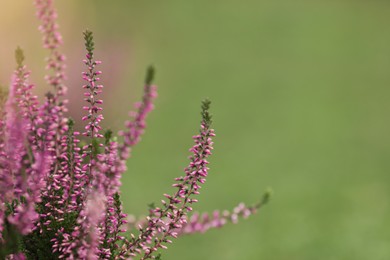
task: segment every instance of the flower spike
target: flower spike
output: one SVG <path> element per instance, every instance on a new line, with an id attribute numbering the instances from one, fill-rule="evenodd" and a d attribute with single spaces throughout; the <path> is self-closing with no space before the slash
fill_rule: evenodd
<path id="1" fill-rule="evenodd" d="M 170 237 L 176 238 L 178 234 L 177 230 L 182 228 L 187 222 L 187 213 L 193 210 L 191 205 L 198 201 L 192 198 L 194 195 L 198 195 L 202 184 L 205 183 L 208 174 L 207 159 L 211 153 L 213 143 L 211 138 L 215 136 L 214 130 L 210 128 L 211 124 L 211 116 L 209 113 L 210 101 L 206 100 L 202 102 L 202 117 L 200 134 L 193 137 L 195 144 L 190 150 L 191 153 L 189 166 L 185 170 L 186 175 L 175 179 L 177 183 L 172 186 L 178 190 L 172 195 L 164 194 L 168 201 L 162 200 L 162 208 L 158 207 L 151 209 L 151 213 L 147 220 L 147 226 L 140 229 L 140 233 L 137 238 L 133 236 L 132 240 L 127 245 L 126 250 L 130 256 L 140 254 L 142 260 L 153 258 L 156 251 L 160 248 L 165 249 Z"/>
<path id="2" fill-rule="evenodd" d="M 119 132 L 119 135 L 124 137 L 124 143 L 119 147 L 121 159 L 125 160 L 130 157 L 131 148 L 136 145 L 141 139 L 141 137 L 145 130 L 146 126 L 146 118 L 150 112 L 154 109 L 154 100 L 157 96 L 157 86 L 153 85 L 153 81 L 155 73 L 155 70 L 153 66 L 150 66 L 147 71 L 146 77 L 145 79 L 144 94 L 141 102 L 137 102 L 134 106 L 137 110 L 136 112 L 133 111 L 129 112 L 129 115 L 133 120 L 125 122 L 126 130 Z"/>
<path id="3" fill-rule="evenodd" d="M 65 72 L 65 56 L 59 51 L 59 47 L 61 46 L 63 42 L 62 37 L 58 30 L 59 27 L 57 23 L 57 13 L 54 7 L 53 0 L 35 0 L 35 4 L 37 8 L 37 16 L 39 20 L 40 18 L 42 24 L 39 28 L 43 36 L 43 47 L 51 52 L 50 53 L 47 59 L 47 65 L 46 69 L 51 70 L 47 76 L 46 74 L 46 79 L 49 84 L 55 88 L 54 97 L 56 104 L 59 102 L 58 98 L 65 95 L 67 91 L 67 87 L 65 86 L 63 81 L 66 77 Z"/>

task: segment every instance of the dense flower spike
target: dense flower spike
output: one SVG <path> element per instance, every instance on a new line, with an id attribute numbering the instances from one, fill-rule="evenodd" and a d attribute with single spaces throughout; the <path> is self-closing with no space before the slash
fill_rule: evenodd
<path id="1" fill-rule="evenodd" d="M 47 83 L 55 89 L 47 93 L 45 103 L 39 107 L 39 118 L 41 126 L 38 130 L 38 136 L 42 138 L 42 142 L 40 149 L 47 151 L 51 161 L 52 160 L 50 177 L 47 182 L 49 187 L 54 188 L 42 195 L 48 200 L 59 197 L 58 192 L 52 190 L 62 183 L 55 180 L 62 178 L 66 169 L 63 169 L 64 164 L 61 158 L 66 151 L 64 144 L 64 140 L 63 136 L 67 134 L 68 128 L 68 118 L 64 115 L 67 111 L 67 100 L 62 99 L 67 92 L 67 88 L 64 83 L 66 77 L 65 72 L 65 56 L 60 52 L 59 48 L 62 44 L 62 37 L 58 30 L 57 17 L 57 13 L 55 9 L 53 0 L 34 0 L 37 10 L 36 14 L 41 23 L 39 29 L 43 36 L 43 47 L 50 51 L 46 61 L 48 73 L 45 77 Z M 49 212 L 45 211 L 41 213 L 46 214 Z"/>
<path id="2" fill-rule="evenodd" d="M 7 221 L 15 226 L 21 234 L 26 234 L 31 231 L 34 222 L 38 217 L 35 211 L 34 204 L 39 201 L 40 190 L 44 185 L 43 180 L 46 176 L 46 163 L 39 158 L 35 164 L 26 148 L 29 139 L 28 134 L 33 133 L 35 128 L 31 127 L 34 123 L 33 115 L 36 111 L 36 97 L 32 96 L 31 91 L 32 85 L 27 84 L 29 74 L 23 64 L 24 56 L 19 47 L 16 52 L 17 69 L 15 70 L 10 90 L 10 94 L 6 104 L 7 113 L 5 122 L 4 141 L 4 153 L 0 159 L 2 167 L 0 173 L 1 185 L 0 189 L 3 196 L 2 201 L 10 203 L 15 199 L 19 200 L 23 197 L 23 203 L 17 203 L 8 216 Z M 34 189 L 33 194 L 28 193 L 29 184 L 32 184 Z M 32 152 L 34 154 L 34 145 L 30 145 Z M 13 192 L 10 192 L 9 186 L 13 187 Z M 35 182 L 37 177 L 41 180 Z"/>
<path id="3" fill-rule="evenodd" d="M 261 200 L 256 204 L 252 206 L 247 206 L 243 203 L 241 203 L 231 211 L 225 210 L 222 211 L 216 210 L 211 214 L 207 213 L 200 214 L 199 212 L 195 212 L 190 216 L 186 215 L 186 224 L 176 230 L 178 236 L 197 233 L 204 233 L 210 229 L 219 228 L 230 222 L 233 223 L 238 223 L 239 218 L 247 218 L 251 215 L 254 214 L 261 208 L 268 203 L 273 190 L 267 190 L 264 194 Z M 128 218 L 128 230 L 132 231 L 138 228 L 144 229 L 148 224 L 147 219 L 143 218 L 137 218 L 131 214 Z M 169 228 L 166 225 L 165 228 Z"/>
<path id="4" fill-rule="evenodd" d="M 6 113 L 2 113 L 2 136 L 0 150 L 0 199 L 1 203 L 0 208 L 0 229 L 1 233 L 0 246 L 0 257 L 4 256 L 4 247 L 14 249 L 17 245 L 11 242 L 13 238 L 30 233 L 35 227 L 35 223 L 39 216 L 35 207 L 41 200 L 41 190 L 45 185 L 45 181 L 49 168 L 46 152 L 37 150 L 36 130 L 35 126 L 36 120 L 37 104 L 36 97 L 32 95 L 31 90 L 33 86 L 28 84 L 28 78 L 29 74 L 23 64 L 24 56 L 21 49 L 17 48 L 16 54 L 17 68 L 14 73 L 8 99 L 5 105 L 6 109 Z M 15 254 L 10 259 L 23 259 L 23 254 Z"/>
<path id="5" fill-rule="evenodd" d="M 263 197 L 260 202 L 253 206 L 247 207 L 244 203 L 240 203 L 238 206 L 234 208 L 232 212 L 225 210 L 221 212 L 217 210 L 212 213 L 211 217 L 207 212 L 201 215 L 198 213 L 193 214 L 191 217 L 183 227 L 177 230 L 179 235 L 187 234 L 200 233 L 204 233 L 210 229 L 223 227 L 227 223 L 231 222 L 235 224 L 238 223 L 239 218 L 247 218 L 253 214 L 254 214 L 269 201 L 272 192 L 273 191 L 269 190 L 264 193 Z"/>
<path id="6" fill-rule="evenodd" d="M 33 94 L 34 85 L 29 83 L 29 77 L 30 73 L 27 68 L 23 63 L 25 58 L 22 49 L 18 47 L 15 52 L 15 56 L 17 64 L 17 68 L 15 72 L 14 78 L 15 90 L 16 90 L 15 95 L 17 105 L 20 111 L 19 112 L 20 116 L 24 118 L 26 122 L 27 126 L 26 132 L 28 133 L 29 144 L 33 151 L 39 150 L 40 144 L 38 132 L 38 127 L 37 127 L 40 123 L 38 119 L 38 115 L 39 108 L 38 97 Z"/>
<path id="7" fill-rule="evenodd" d="M 84 99 L 87 105 L 83 107 L 87 114 L 81 119 L 87 123 L 82 134 L 74 130 L 74 121 L 66 116 L 67 109 L 64 97 L 66 90 L 64 83 L 65 57 L 58 51 L 62 41 L 56 21 L 57 14 L 53 6 L 53 0 L 35 0 L 38 17 L 41 21 L 44 47 L 50 51 L 47 62 L 48 74 L 45 78 L 54 89 L 46 95 L 43 105 L 33 93 L 34 85 L 29 83 L 30 73 L 24 63 L 24 55 L 20 47 L 16 51 L 16 67 L 8 93 L 0 87 L 0 259 L 132 259 L 161 259 L 158 251 L 180 235 L 206 231 L 211 228 L 223 226 L 227 222 L 236 222 L 239 217 L 247 217 L 255 212 L 268 201 L 269 194 L 265 195 L 260 203 L 251 207 L 241 204 L 231 212 L 215 212 L 212 217 L 205 215 L 201 217 L 196 213 L 190 217 L 193 205 L 208 174 L 208 157 L 212 154 L 214 131 L 211 127 L 210 101 L 206 100 L 202 103 L 202 120 L 199 134 L 193 137 L 195 143 L 191 150 L 190 162 L 183 177 L 176 178 L 173 186 L 176 191 L 171 194 L 166 194 L 161 207 L 150 207 L 149 216 L 140 221 L 136 235 L 126 230 L 129 218 L 123 213 L 120 197 L 121 176 L 126 170 L 126 161 L 130 156 L 131 150 L 141 139 L 146 127 L 146 118 L 154 107 L 153 103 L 157 95 L 156 88 L 153 84 L 154 68 L 150 67 L 147 72 L 142 100 L 135 104 L 135 111 L 129 113 L 131 120 L 125 123 L 125 130 L 118 132 L 124 141 L 119 143 L 111 130 L 103 130 L 100 123 L 103 118 L 101 111 L 102 100 L 98 98 L 103 86 L 98 84 L 101 71 L 96 69 L 100 62 L 94 59 L 94 44 L 92 32 L 88 31 L 84 33 L 86 52 L 84 62 L 87 68 L 82 77 L 86 81 Z"/>
<path id="8" fill-rule="evenodd" d="M 64 85 L 63 81 L 65 78 L 65 57 L 59 50 L 59 48 L 63 43 L 61 34 L 59 33 L 58 28 L 59 27 L 56 21 L 57 17 L 57 13 L 55 9 L 54 10 L 53 0 L 35 0 L 35 4 L 37 8 L 37 17 L 41 20 L 42 24 L 39 28 L 43 35 L 43 47 L 49 50 L 50 54 L 47 60 L 47 69 L 51 71 L 51 74 L 47 75 L 46 79 L 49 84 L 54 87 L 55 91 L 54 98 L 57 105 L 58 98 L 66 94 L 68 88 Z"/>
<path id="9" fill-rule="evenodd" d="M 137 110 L 136 112 L 132 111 L 128 113 L 132 120 L 125 123 L 126 129 L 125 131 L 120 131 L 119 135 L 124 137 L 124 143 L 120 147 L 120 155 L 123 160 L 127 159 L 130 155 L 131 148 L 137 144 L 140 140 L 141 135 L 143 134 L 146 127 L 146 118 L 151 111 L 153 110 L 154 106 L 153 104 L 154 100 L 157 96 L 157 86 L 153 85 L 152 84 L 155 72 L 154 67 L 150 66 L 148 69 L 145 81 L 144 91 L 144 95 L 142 101 L 135 104 L 134 106 Z"/>
<path id="10" fill-rule="evenodd" d="M 81 119 L 88 122 L 82 135 L 92 138 L 88 146 L 84 147 L 84 152 L 83 157 L 88 157 L 87 165 L 88 169 L 88 179 L 87 184 L 88 186 L 91 180 L 100 181 L 101 178 L 104 178 L 104 174 L 102 174 L 94 168 L 99 147 L 101 145 L 97 140 L 104 136 L 99 132 L 101 129 L 100 123 L 104 116 L 99 112 L 103 109 L 100 105 L 104 102 L 96 97 L 102 92 L 103 85 L 96 83 L 101 79 L 97 76 L 103 72 L 95 70 L 95 67 L 102 62 L 94 60 L 94 44 L 92 32 L 88 30 L 84 32 L 85 45 L 87 52 L 84 62 L 87 67 L 87 72 L 83 72 L 83 79 L 87 82 L 83 87 L 86 91 L 84 94 L 85 98 L 83 99 L 90 105 L 82 107 L 88 114 Z"/>
<path id="11" fill-rule="evenodd" d="M 62 42 L 61 36 L 58 31 L 58 26 L 56 22 L 57 14 L 54 8 L 52 0 L 36 0 L 37 15 L 41 22 L 40 30 L 43 34 L 43 46 L 50 51 L 47 61 L 48 76 L 45 77 L 47 81 L 54 89 L 46 94 L 45 102 L 39 106 L 36 118 L 36 123 L 37 149 L 45 153 L 46 160 L 49 165 L 49 169 L 46 179 L 45 177 L 46 187 L 41 192 L 41 201 L 37 206 L 37 211 L 39 214 L 39 220 L 35 225 L 34 231 L 30 235 L 26 237 L 28 247 L 27 251 L 32 251 L 28 248 L 36 248 L 40 255 L 26 253 L 29 258 L 38 258 L 46 254 L 51 251 L 51 243 L 35 243 L 37 238 L 41 233 L 43 236 L 42 240 L 49 242 L 55 232 L 66 219 L 64 216 L 65 208 L 68 204 L 70 193 L 68 189 L 70 185 L 70 175 L 75 176 L 75 174 L 69 172 L 69 168 L 72 169 L 67 162 L 68 156 L 67 138 L 69 134 L 69 121 L 65 114 L 67 111 L 67 100 L 62 100 L 67 88 L 64 84 L 65 75 L 64 72 L 65 66 L 64 62 L 65 58 L 58 49 Z"/>
<path id="12" fill-rule="evenodd" d="M 122 209 L 119 194 L 117 193 L 112 196 L 108 197 L 106 207 L 106 212 L 104 221 L 101 226 L 102 234 L 102 243 L 100 247 L 100 258 L 105 259 L 110 259 L 114 257 L 119 249 L 119 243 L 123 244 L 126 242 L 126 238 L 123 236 L 127 229 L 124 229 L 124 225 L 127 224 L 127 215 L 122 212 Z"/>
<path id="13" fill-rule="evenodd" d="M 104 136 L 98 132 L 102 129 L 99 124 L 104 117 L 99 113 L 102 109 L 100 106 L 104 101 L 97 99 L 97 95 L 101 93 L 103 86 L 96 83 L 101 79 L 97 76 L 103 72 L 95 70 L 96 65 L 100 64 L 100 61 L 94 61 L 93 56 L 94 56 L 93 52 L 94 48 L 93 36 L 91 31 L 85 31 L 84 34 L 86 48 L 88 52 L 84 61 L 85 65 L 87 66 L 88 70 L 87 72 L 83 72 L 83 79 L 88 83 L 82 87 L 87 90 L 84 94 L 85 100 L 89 105 L 82 108 L 87 111 L 87 115 L 82 118 L 83 121 L 89 120 L 85 130 L 84 135 L 94 138 L 101 138 Z"/>
<path id="14" fill-rule="evenodd" d="M 127 244 L 127 250 L 130 256 L 141 254 L 141 259 L 147 259 L 152 258 L 154 253 L 160 248 L 166 248 L 165 244 L 170 242 L 169 237 L 178 237 L 177 229 L 181 228 L 187 223 L 186 218 L 187 213 L 193 210 L 190 205 L 198 201 L 191 196 L 199 194 L 200 185 L 204 183 L 208 174 L 207 159 L 211 153 L 213 143 L 211 139 L 214 135 L 214 130 L 210 128 L 211 124 L 211 115 L 209 114 L 210 100 L 204 100 L 202 106 L 202 117 L 200 134 L 193 137 L 195 144 L 190 150 L 192 154 L 190 157 L 190 164 L 185 170 L 186 176 L 174 179 L 178 182 L 172 186 L 178 189 L 173 195 L 163 194 L 169 201 L 162 200 L 162 208 L 157 207 L 151 210 L 151 214 L 148 218 L 148 222 L 146 227 L 140 229 L 140 233 L 137 238 L 133 237 L 131 241 Z"/>

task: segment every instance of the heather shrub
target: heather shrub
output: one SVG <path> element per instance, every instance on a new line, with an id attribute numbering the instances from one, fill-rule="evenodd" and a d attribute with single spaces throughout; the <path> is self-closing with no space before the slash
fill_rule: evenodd
<path id="1" fill-rule="evenodd" d="M 198 194 L 208 175 L 208 158 L 212 153 L 214 133 L 209 100 L 203 100 L 201 108 L 201 120 L 199 133 L 193 137 L 194 144 L 190 151 L 189 163 L 182 177 L 175 178 L 174 193 L 166 194 L 160 205 L 150 205 L 147 218 L 129 219 L 122 209 L 120 195 L 121 177 L 126 171 L 126 160 L 130 157 L 132 148 L 140 141 L 146 127 L 146 118 L 153 109 L 153 103 L 157 95 L 157 87 L 153 84 L 154 67 L 147 68 L 142 100 L 134 105 L 135 110 L 129 113 L 130 119 L 125 124 L 125 128 L 116 135 L 110 130 L 101 128 L 103 118 L 100 95 L 104 89 L 100 79 L 102 73 L 99 69 L 100 61 L 95 59 L 93 34 L 88 30 L 84 32 L 85 48 L 85 70 L 82 74 L 85 104 L 82 108 L 85 112 L 81 120 L 86 125 L 81 133 L 74 130 L 75 122 L 67 115 L 65 57 L 60 50 L 62 40 L 56 21 L 57 14 L 54 9 L 52 0 L 35 0 L 37 15 L 41 22 L 40 30 L 43 35 L 43 47 L 48 50 L 46 80 L 51 89 L 41 104 L 33 92 L 35 86 L 29 80 L 30 73 L 26 65 L 23 51 L 18 47 L 15 53 L 16 67 L 9 90 L 0 90 L 0 259 L 161 259 L 160 249 L 166 249 L 168 244 L 181 235 L 207 231 L 211 228 L 219 228 L 229 222 L 236 223 L 240 217 L 246 218 L 254 213 L 269 200 L 269 192 L 265 193 L 260 202 L 252 206 L 240 204 L 231 211 L 216 211 L 211 214 L 191 213 Z"/>

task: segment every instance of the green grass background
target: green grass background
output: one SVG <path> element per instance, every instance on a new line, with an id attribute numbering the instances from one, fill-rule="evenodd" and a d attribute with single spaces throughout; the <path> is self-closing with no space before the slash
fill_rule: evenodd
<path id="1" fill-rule="evenodd" d="M 187 163 L 188 149 L 192 144 L 191 136 L 198 130 L 200 101 L 207 96 L 213 101 L 212 110 L 217 135 L 207 183 L 203 187 L 196 210 L 230 209 L 240 202 L 255 203 L 267 187 L 272 187 L 275 193 L 270 204 L 248 220 L 200 235 L 182 237 L 163 253 L 163 259 L 224 259 L 311 260 L 315 259 L 382 260 L 390 259 L 390 46 L 390 2 L 378 0 L 306 0 L 186 1 L 180 0 L 150 1 L 77 1 L 57 1 L 69 62 L 79 62 L 80 56 L 75 55 L 82 45 L 80 33 L 85 27 L 95 31 L 97 51 L 106 65 L 105 124 L 115 130 L 120 129 L 132 102 L 140 98 L 144 71 L 149 63 L 156 65 L 159 94 L 155 110 L 148 120 L 148 129 L 141 143 L 136 147 L 128 164 L 129 172 L 124 175 L 122 194 L 126 211 L 141 215 L 146 213 L 147 203 L 160 201 L 163 193 L 173 191 L 170 187 L 173 178 L 180 175 Z M 35 32 L 31 49 L 39 45 L 39 38 Z"/>

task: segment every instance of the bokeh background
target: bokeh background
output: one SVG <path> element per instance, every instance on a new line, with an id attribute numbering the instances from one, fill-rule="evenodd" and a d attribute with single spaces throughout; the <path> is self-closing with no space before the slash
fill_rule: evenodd
<path id="1" fill-rule="evenodd" d="M 97 57 L 103 60 L 105 95 L 105 127 L 120 130 L 132 103 L 141 97 L 145 67 L 150 64 L 156 65 L 159 94 L 155 110 L 148 120 L 148 128 L 142 142 L 136 147 L 128 164 L 129 170 L 123 178 L 122 194 L 126 211 L 139 215 L 147 214 L 147 203 L 159 201 L 170 188 L 173 178 L 180 175 L 187 163 L 188 149 L 192 144 L 191 137 L 198 129 L 200 101 L 207 96 L 213 101 L 214 126 L 217 133 L 209 178 L 202 190 L 196 210 L 230 209 L 240 202 L 255 203 L 267 187 L 272 187 L 275 193 L 270 204 L 248 220 L 200 235 L 181 237 L 163 255 L 163 259 L 225 259 L 309 260 L 318 259 L 385 260 L 390 258 L 390 2 L 383 0 L 223 0 L 210 1 L 204 0 L 126 1 L 69 0 L 56 1 L 61 29 L 65 42 L 63 49 L 68 58 L 68 68 L 72 117 L 80 118 L 82 56 L 83 50 L 82 31 L 88 28 L 95 32 Z M 13 66 L 13 51 L 17 45 L 23 46 L 40 94 L 47 90 L 43 80 L 45 51 L 40 48 L 41 37 L 36 28 L 38 24 L 31 1 L 2 0 L 0 11 L 0 83 L 7 86 Z"/>

